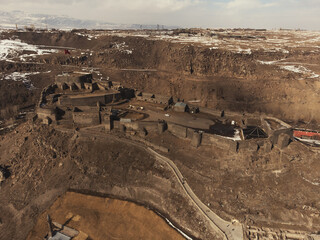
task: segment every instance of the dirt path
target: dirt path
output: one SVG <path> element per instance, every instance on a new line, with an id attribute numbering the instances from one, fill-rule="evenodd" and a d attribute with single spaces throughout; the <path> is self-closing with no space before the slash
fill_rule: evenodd
<path id="1" fill-rule="evenodd" d="M 133 145 L 137 147 L 145 149 L 147 151 L 157 159 L 167 164 L 174 174 L 178 180 L 184 191 L 188 197 L 193 203 L 199 211 L 199 213 L 209 220 L 211 226 L 214 231 L 221 235 L 224 239 L 233 240 L 243 240 L 243 234 L 242 225 L 236 221 L 228 222 L 222 219 L 203 203 L 195 194 L 185 180 L 183 176 L 178 168 L 173 161 L 161 155 L 150 148 L 147 148 L 143 145 L 134 141 L 126 139 L 116 137 L 111 135 L 107 135 L 109 137 L 115 138 L 120 141 L 124 142 L 124 143 Z M 82 129 L 80 132 L 83 134 L 88 135 L 92 137 L 106 137 L 105 133 L 101 133 L 93 128 L 88 129 Z"/>
<path id="2" fill-rule="evenodd" d="M 158 160 L 165 162 L 170 168 L 174 173 L 178 180 L 188 197 L 189 197 L 202 213 L 205 216 L 209 219 L 213 228 L 218 232 L 222 232 L 228 240 L 243 240 L 243 232 L 241 224 L 237 222 L 228 222 L 222 219 L 216 214 L 212 211 L 197 197 L 188 184 L 185 180 L 183 176 L 176 165 L 169 159 L 161 155 L 150 148 L 148 148 L 149 152 L 153 154 L 156 158 Z"/>

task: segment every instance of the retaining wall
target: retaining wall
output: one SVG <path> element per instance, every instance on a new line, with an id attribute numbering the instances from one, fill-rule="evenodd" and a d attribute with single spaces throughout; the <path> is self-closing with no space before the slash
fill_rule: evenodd
<path id="1" fill-rule="evenodd" d="M 147 146 L 151 147 L 157 150 L 167 153 L 169 152 L 169 149 L 164 147 L 150 142 L 142 138 L 134 136 L 130 137 L 135 140 L 137 140 L 143 143 Z"/>
<path id="2" fill-rule="evenodd" d="M 63 96 L 59 98 L 58 103 L 61 105 L 84 106 L 96 106 L 97 104 L 97 102 L 99 102 L 103 104 L 111 103 L 113 101 L 119 101 L 121 98 L 121 94 L 119 93 L 105 93 L 107 94 L 95 95 L 90 95 L 81 97 L 81 96 L 74 97 L 70 96 Z"/>
<path id="3" fill-rule="evenodd" d="M 126 128 L 127 129 L 138 131 L 140 128 L 139 123 L 137 122 L 120 122 L 120 125 L 124 125 Z"/>
<path id="4" fill-rule="evenodd" d="M 42 108 L 38 107 L 36 111 L 37 114 L 39 119 L 45 120 L 45 119 L 49 118 L 53 121 L 55 121 L 57 118 L 56 110 L 51 108 Z"/>
<path id="5" fill-rule="evenodd" d="M 284 134 L 290 135 L 288 136 L 291 138 L 293 138 L 293 129 L 291 128 L 287 128 L 285 129 L 281 129 L 273 131 L 272 136 L 271 135 L 270 139 L 274 146 L 278 141 L 279 135 Z"/>
<path id="6" fill-rule="evenodd" d="M 139 122 L 140 129 L 141 128 L 147 129 L 145 130 L 148 132 L 158 132 L 158 122 Z"/>
<path id="7" fill-rule="evenodd" d="M 242 152 L 244 151 L 249 152 L 253 152 L 257 151 L 269 153 L 273 148 L 273 144 L 271 140 L 267 138 L 265 139 L 253 139 L 241 141 L 237 141 L 230 139 L 217 135 L 206 133 L 200 132 L 191 128 L 189 128 L 171 123 L 167 123 L 168 131 L 175 136 L 179 138 L 191 140 L 191 146 L 196 147 L 203 145 L 206 146 L 215 146 L 235 152 Z M 133 122 L 131 123 L 119 123 L 123 126 L 130 131 L 139 132 L 143 130 L 152 131 L 159 131 L 158 122 Z M 157 149 L 162 146 L 156 146 L 148 145 L 146 140 L 142 140 L 147 144 L 145 145 L 151 146 Z M 289 129 L 283 129 L 279 134 L 283 135 L 282 131 Z M 120 128 L 115 126 L 114 128 Z M 161 151 L 167 151 L 162 149 Z M 284 140 L 280 142 L 285 142 Z"/>
<path id="8" fill-rule="evenodd" d="M 237 143 L 237 151 L 240 152 L 248 151 L 253 152 L 258 151 L 259 147 L 258 142 L 257 144 L 257 139 L 249 139 L 251 140 L 239 141 Z"/>
<path id="9" fill-rule="evenodd" d="M 97 112 L 73 112 L 73 122 L 80 125 L 89 125 L 87 126 L 94 125 L 99 125 L 101 122 L 100 118 L 100 114 L 97 110 Z"/>
<path id="10" fill-rule="evenodd" d="M 223 148 L 228 149 L 233 151 L 237 151 L 237 142 L 231 139 L 228 139 L 218 135 L 203 133 L 202 136 L 202 144 L 207 145 L 214 145 Z"/>
<path id="11" fill-rule="evenodd" d="M 191 140 L 193 137 L 195 130 L 190 128 L 187 128 L 187 138 Z"/>
<path id="12" fill-rule="evenodd" d="M 187 136 L 187 127 L 185 127 L 178 125 L 170 123 L 168 123 L 168 131 L 169 131 L 174 135 L 180 138 L 186 138 Z"/>

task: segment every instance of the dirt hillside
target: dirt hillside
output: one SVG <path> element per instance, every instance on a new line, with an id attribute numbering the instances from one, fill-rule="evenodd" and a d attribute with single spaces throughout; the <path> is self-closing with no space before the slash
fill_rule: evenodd
<path id="1" fill-rule="evenodd" d="M 180 35 L 156 37 L 140 37 L 136 32 L 120 33 L 115 33 L 111 31 L 78 31 L 68 32 L 18 32 L 2 33 L 1 38 L 17 38 L 31 44 L 58 47 L 59 53 L 41 56 L 34 60 L 37 64 L 22 64 L 1 62 L 0 69 L 7 71 L 40 71 L 52 70 L 51 79 L 57 71 L 68 71 L 75 67 L 96 69 L 97 77 L 110 78 L 116 81 L 120 81 L 127 86 L 154 93 L 170 95 L 187 100 L 199 100 L 199 105 L 226 110 L 230 110 L 242 112 L 261 112 L 276 116 L 284 120 L 295 122 L 305 122 L 320 121 L 320 116 L 316 110 L 319 97 L 318 86 L 318 74 L 320 69 L 317 65 L 320 58 L 318 50 L 312 41 L 317 41 L 316 35 L 299 32 L 238 32 L 216 35 L 210 38 L 212 42 L 222 42 L 218 47 L 209 47 L 197 42 L 191 42 L 200 34 L 191 35 L 187 38 L 189 42 L 183 43 L 178 42 Z M 63 48 L 70 49 L 71 55 L 63 55 Z M 169 42 L 165 37 L 178 40 Z"/>

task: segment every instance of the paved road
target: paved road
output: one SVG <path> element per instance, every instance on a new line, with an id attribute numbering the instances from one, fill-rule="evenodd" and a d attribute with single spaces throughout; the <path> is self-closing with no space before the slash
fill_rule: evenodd
<path id="1" fill-rule="evenodd" d="M 188 184 L 180 171 L 173 161 L 166 157 L 158 153 L 152 149 L 143 145 L 143 144 L 128 139 L 122 138 L 117 137 L 112 135 L 101 132 L 96 128 L 90 127 L 91 128 L 81 129 L 80 134 L 89 136 L 94 137 L 100 137 L 104 138 L 109 137 L 116 139 L 127 144 L 130 144 L 140 148 L 144 149 L 152 155 L 158 160 L 168 165 L 169 168 L 171 169 L 178 180 L 184 191 L 188 197 L 195 205 L 199 210 L 200 213 L 208 219 L 212 228 L 222 237 L 226 240 L 244 240 L 242 226 L 238 221 L 233 221 L 233 223 L 226 221 L 221 218 L 208 207 L 197 197 Z"/>

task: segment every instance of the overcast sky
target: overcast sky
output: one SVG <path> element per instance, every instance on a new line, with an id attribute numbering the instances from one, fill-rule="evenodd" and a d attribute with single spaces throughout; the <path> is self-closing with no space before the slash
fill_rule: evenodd
<path id="1" fill-rule="evenodd" d="M 271 29 L 276 28 L 284 28 L 320 30 L 320 0 L 5 0 L 0 0 L 1 10 L 6 11 L 19 10 L 31 13 L 39 13 L 59 15 L 65 15 L 70 17 L 94 20 L 101 20 L 112 23 L 147 24 L 155 24 L 172 25 L 185 27 L 220 28 L 234 28 L 238 27 L 265 28 Z"/>

